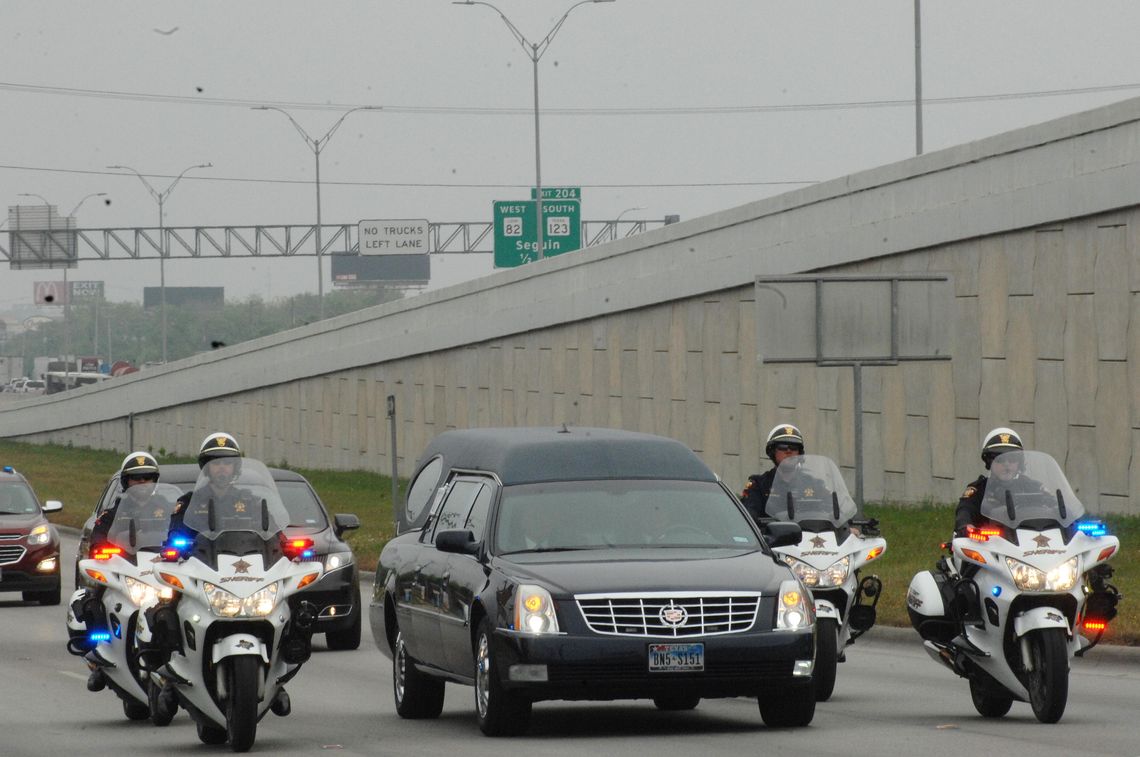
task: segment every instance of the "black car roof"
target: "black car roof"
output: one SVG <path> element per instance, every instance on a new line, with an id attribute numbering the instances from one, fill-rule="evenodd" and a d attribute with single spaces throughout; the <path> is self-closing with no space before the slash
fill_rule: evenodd
<path id="1" fill-rule="evenodd" d="M 159 471 L 160 481 L 164 483 L 177 484 L 192 484 L 197 481 L 200 471 L 199 467 L 195 464 L 159 464 Z M 267 468 L 275 482 L 288 481 L 294 481 L 301 482 L 306 480 L 302 475 L 293 471 L 277 468 Z M 117 478 L 117 473 L 111 478 Z"/>
<path id="2" fill-rule="evenodd" d="M 678 441 L 654 435 L 603 428 L 563 427 L 559 428 L 501 428 L 454 430 L 442 433 L 429 443 L 416 469 L 438 455 L 442 455 L 446 468 L 492 472 L 506 485 L 555 481 L 623 479 L 655 479 L 717 481 L 716 476 L 694 452 Z"/>

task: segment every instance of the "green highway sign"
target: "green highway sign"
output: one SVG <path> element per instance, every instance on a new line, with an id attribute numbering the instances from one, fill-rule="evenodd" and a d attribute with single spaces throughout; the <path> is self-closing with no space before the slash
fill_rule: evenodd
<path id="1" fill-rule="evenodd" d="M 494 264 L 496 268 L 516 267 L 537 259 L 537 214 L 534 200 L 524 201 L 497 201 L 493 203 L 494 243 Z M 544 237 L 543 241 L 544 257 L 550 257 L 581 248 L 581 220 L 580 201 L 575 199 L 557 200 L 543 200 Z"/>
<path id="2" fill-rule="evenodd" d="M 560 200 L 564 199 L 581 200 L 581 187 L 543 187 L 543 199 L 548 200 Z M 532 187 L 530 191 L 530 196 L 531 200 L 536 199 L 536 188 Z"/>

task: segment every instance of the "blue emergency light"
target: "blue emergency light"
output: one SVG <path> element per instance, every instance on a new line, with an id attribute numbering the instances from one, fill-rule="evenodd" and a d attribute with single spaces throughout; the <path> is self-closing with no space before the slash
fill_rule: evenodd
<path id="1" fill-rule="evenodd" d="M 1104 522 L 1098 521 L 1081 521 L 1076 524 L 1077 530 L 1089 536 L 1100 537 L 1108 534 L 1107 526 Z"/>

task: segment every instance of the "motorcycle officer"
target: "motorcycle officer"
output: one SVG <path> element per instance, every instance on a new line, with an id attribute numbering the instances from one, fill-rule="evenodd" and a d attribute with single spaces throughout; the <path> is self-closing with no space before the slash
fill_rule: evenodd
<path id="1" fill-rule="evenodd" d="M 212 502 L 220 518 L 231 516 L 249 517 L 253 514 L 254 498 L 250 492 L 237 488 L 234 484 L 241 472 L 241 451 L 235 438 L 226 432 L 216 432 L 207 436 L 201 444 L 198 459 L 199 468 L 203 470 L 209 481 L 203 486 L 180 497 L 170 521 L 170 534 L 179 533 L 188 536 L 195 536 L 197 531 L 183 523 L 189 512 L 196 520 L 207 517 L 208 502 Z"/>
<path id="2" fill-rule="evenodd" d="M 805 454 L 805 446 L 802 434 L 796 426 L 789 424 L 781 424 L 772 428 L 766 439 L 765 453 L 774 467 L 762 474 L 751 475 L 741 495 L 741 501 L 756 522 L 768 517 L 765 508 L 779 466 L 787 458 Z"/>
<path id="3" fill-rule="evenodd" d="M 119 478 L 122 491 L 111 506 L 105 509 L 96 519 L 91 531 L 90 544 L 94 546 L 105 544 L 112 524 L 118 516 L 129 518 L 140 517 L 162 519 L 170 514 L 171 504 L 160 496 L 154 496 L 155 488 L 159 480 L 159 467 L 154 457 L 145 451 L 135 451 L 125 457 L 120 467 Z M 105 626 L 107 614 L 102 599 L 106 589 L 100 586 L 86 589 L 83 594 L 72 602 L 71 611 L 75 617 L 82 620 L 88 630 Z M 105 687 L 102 670 L 94 669 L 88 679 L 88 689 L 95 692 Z"/>
<path id="4" fill-rule="evenodd" d="M 124 459 L 120 469 L 119 475 L 122 492 L 116 499 L 112 506 L 104 510 L 97 518 L 92 528 L 91 541 L 93 545 L 105 541 L 111 525 L 120 512 L 126 517 L 164 518 L 170 514 L 171 505 L 165 500 L 153 495 L 160 476 L 157 461 L 147 452 L 137 451 L 131 453 Z"/>
<path id="5" fill-rule="evenodd" d="M 1020 436 L 1009 427 L 997 427 L 988 432 L 983 439 L 981 457 L 987 471 L 991 471 L 993 476 L 1005 482 L 1010 482 L 1021 477 L 1021 463 L 1017 455 L 1007 455 L 995 463 L 997 467 L 991 470 L 996 458 L 1004 453 L 1023 451 L 1024 447 Z M 960 498 L 955 514 L 954 536 L 965 536 L 968 525 L 981 525 L 981 505 L 986 491 L 987 477 L 983 474 L 967 486 Z M 1025 479 L 1018 488 L 1033 490 L 1040 485 Z"/>

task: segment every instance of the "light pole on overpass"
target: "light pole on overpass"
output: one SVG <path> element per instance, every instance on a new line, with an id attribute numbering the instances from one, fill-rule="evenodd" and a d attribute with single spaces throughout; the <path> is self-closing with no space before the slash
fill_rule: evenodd
<path id="1" fill-rule="evenodd" d="M 121 165 L 107 166 L 113 170 L 126 170 L 137 176 L 158 204 L 160 272 L 160 300 L 161 322 L 162 360 L 165 365 L 167 361 L 167 321 L 164 265 L 168 250 L 164 232 L 164 203 L 181 179 L 191 170 L 202 168 L 212 168 L 212 163 L 191 165 L 185 169 L 161 192 L 155 189 L 147 179 L 139 172 L 133 168 Z"/>
<path id="2" fill-rule="evenodd" d="M 481 5 L 489 7 L 498 14 L 532 62 L 533 78 L 535 139 L 536 207 L 537 230 L 536 243 L 536 252 L 538 259 L 544 258 L 544 232 L 543 219 L 539 113 L 538 62 L 549 46 L 571 12 L 581 4 L 613 2 L 616 0 L 581 0 L 568 8 L 543 39 L 536 43 L 530 42 L 502 11 L 492 4 L 481 0 L 453 0 L 453 4 L 470 6 Z"/>
<path id="3" fill-rule="evenodd" d="M 382 106 L 362 106 L 351 109 L 343 113 L 327 132 L 321 138 L 313 138 L 286 110 L 273 106 L 252 106 L 256 110 L 277 111 L 286 116 L 302 137 L 309 148 L 313 151 L 315 159 L 316 215 L 315 238 L 317 270 L 319 319 L 324 319 L 323 278 L 321 258 L 322 250 L 320 174 L 320 155 L 322 150 L 349 114 L 363 110 L 383 110 Z"/>
<path id="4" fill-rule="evenodd" d="M 611 241 L 617 239 L 617 227 L 622 218 L 626 213 L 636 211 L 645 210 L 645 207 L 640 206 L 624 209 L 619 213 L 614 221 L 613 230 L 613 236 Z"/>

